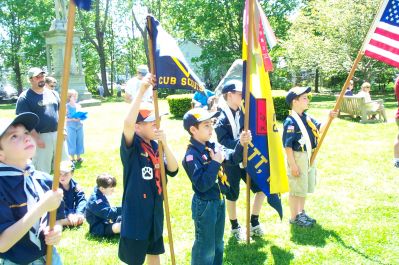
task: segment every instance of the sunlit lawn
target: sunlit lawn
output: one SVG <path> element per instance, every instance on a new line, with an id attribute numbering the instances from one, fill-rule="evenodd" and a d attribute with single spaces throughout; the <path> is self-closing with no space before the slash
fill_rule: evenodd
<path id="1" fill-rule="evenodd" d="M 237 243 L 229 238 L 229 223 L 226 221 L 225 240 L 225 255 L 224 264 L 240 265 L 279 264 L 399 264 L 399 210 L 398 206 L 399 170 L 392 167 L 392 145 L 398 131 L 393 119 L 396 108 L 393 97 L 389 97 L 386 104 L 389 120 L 387 124 L 369 124 L 365 125 L 349 119 L 336 119 L 331 126 L 318 158 L 318 186 L 316 192 L 308 197 L 306 210 L 319 221 L 313 229 L 292 228 L 288 223 L 289 211 L 287 201 L 287 194 L 283 195 L 284 217 L 281 222 L 277 214 L 265 204 L 260 219 L 266 230 L 266 236 L 253 242 L 249 245 Z M 122 186 L 122 168 L 119 156 L 122 122 L 128 106 L 125 102 L 118 103 L 105 103 L 100 106 L 87 108 L 90 117 L 85 122 L 85 160 L 81 167 L 76 170 L 75 178 L 89 196 L 95 184 L 96 175 L 102 172 L 108 172 L 116 176 L 119 182 L 116 189 L 116 193 L 111 200 L 114 205 L 121 204 Z M 168 188 L 175 252 L 177 264 L 190 264 L 190 254 L 194 236 L 194 230 L 191 218 L 191 185 L 182 167 L 175 179 L 170 179 Z M 99 239 L 88 236 L 88 225 L 78 228 L 64 231 L 63 238 L 58 248 L 65 264 L 120 264 L 117 256 L 118 248 L 118 239 Z M 166 117 L 161 123 L 167 133 L 169 144 L 180 162 L 188 143 L 188 136 L 182 127 L 182 121 Z M 320 120 L 324 120 L 334 103 L 334 96 L 315 96 L 309 113 Z M 238 210 L 239 220 L 243 225 L 245 221 L 245 197 L 241 196 Z M 1 117 L 13 115 L 14 111 L 12 107 L 2 105 L 0 109 Z M 162 256 L 162 264 L 170 264 L 170 256 L 165 227 L 166 254 Z M 161 101 L 161 110 L 167 109 L 167 102 Z M 242 194 L 245 194 L 245 185 L 242 185 Z"/>

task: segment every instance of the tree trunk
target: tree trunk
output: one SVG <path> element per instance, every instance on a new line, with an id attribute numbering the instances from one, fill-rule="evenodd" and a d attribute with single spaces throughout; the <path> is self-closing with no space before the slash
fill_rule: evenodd
<path id="1" fill-rule="evenodd" d="M 319 68 L 316 68 L 315 79 L 315 93 L 319 93 Z"/>
<path id="2" fill-rule="evenodd" d="M 99 48 L 98 53 L 100 61 L 100 68 L 101 76 L 101 80 L 104 90 L 104 96 L 106 97 L 110 96 L 110 94 L 108 88 L 106 72 L 106 61 L 103 42 L 102 40 L 100 41 L 99 39 Z"/>
<path id="3" fill-rule="evenodd" d="M 16 82 L 18 93 L 18 95 L 22 93 L 23 89 L 23 85 L 22 81 L 21 72 L 20 61 L 19 63 L 18 57 L 15 57 L 15 59 L 13 69 L 15 74 Z"/>

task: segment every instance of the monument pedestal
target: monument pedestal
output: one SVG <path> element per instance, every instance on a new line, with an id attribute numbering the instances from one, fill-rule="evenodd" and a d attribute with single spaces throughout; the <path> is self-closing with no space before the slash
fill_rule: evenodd
<path id="1" fill-rule="evenodd" d="M 49 31 L 42 33 L 45 38 L 46 44 L 47 68 L 48 74 L 58 80 L 57 90 L 59 91 L 63 73 L 66 37 L 65 22 L 58 20 L 54 20 L 52 26 Z M 81 32 L 74 32 L 73 41 L 73 45 L 71 63 L 69 81 L 68 89 L 75 89 L 79 94 L 79 103 L 83 106 L 101 105 L 101 101 L 92 98 L 92 94 L 87 89 L 85 83 L 85 78 L 82 67 L 81 44 L 81 38 L 84 34 Z"/>

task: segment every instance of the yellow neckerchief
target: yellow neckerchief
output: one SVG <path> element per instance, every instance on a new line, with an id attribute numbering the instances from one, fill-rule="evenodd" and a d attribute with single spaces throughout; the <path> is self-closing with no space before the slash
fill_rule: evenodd
<path id="1" fill-rule="evenodd" d="M 313 122 L 309 116 L 307 116 L 306 119 L 308 125 L 311 129 L 314 136 L 316 140 L 316 144 L 317 143 L 319 142 L 320 134 L 320 133 L 316 126 Z"/>
<path id="2" fill-rule="evenodd" d="M 224 171 L 223 166 L 220 166 L 219 168 L 218 175 L 217 175 L 219 179 L 222 184 L 228 186 L 228 187 L 230 186 L 228 181 L 227 176 Z M 204 148 L 208 151 L 208 155 L 209 154 L 211 149 L 210 147 L 208 147 Z M 211 159 L 210 156 L 210 154 L 208 159 Z"/>

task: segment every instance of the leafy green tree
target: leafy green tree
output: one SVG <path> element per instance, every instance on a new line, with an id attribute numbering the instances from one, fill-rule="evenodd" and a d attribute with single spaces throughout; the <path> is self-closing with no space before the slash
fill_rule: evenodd
<path id="1" fill-rule="evenodd" d="M 10 67 L 14 74 L 13 78 L 19 93 L 22 93 L 24 81 L 23 77 L 26 69 L 32 66 L 36 66 L 40 67 L 46 65 L 45 46 L 45 41 L 41 33 L 49 29 L 52 18 L 51 10 L 53 10 L 53 3 L 49 0 L 30 1 L 28 5 L 25 1 L 15 0 L 2 0 L 0 3 L 0 24 L 3 30 L 0 34 L 3 34 L 3 38 L 0 44 L 0 55 L 3 59 L 5 68 Z"/>
<path id="2" fill-rule="evenodd" d="M 325 78 L 332 80 L 331 85 L 337 84 L 341 85 L 346 78 L 349 71 L 357 54 L 360 49 L 372 23 L 378 8 L 378 1 L 369 0 L 359 1 L 340 0 L 334 1 L 316 0 L 308 1 L 308 5 L 301 9 L 290 30 L 288 39 L 284 42 L 283 46 L 286 51 L 286 57 L 290 68 L 297 72 L 305 70 L 310 70 L 314 71 L 318 69 L 322 72 Z M 381 73 L 392 72 L 393 68 L 364 56 L 357 69 L 356 79 L 360 81 L 364 80 L 380 82 L 387 81 Z"/>
<path id="3" fill-rule="evenodd" d="M 216 1 L 206 0 L 175 0 L 169 2 L 164 15 L 170 24 L 174 25 L 174 36 L 180 36 L 182 39 L 191 41 L 203 48 L 202 55 L 196 60 L 201 61 L 205 76 L 213 77 L 216 82 L 224 74 L 235 59 L 241 58 L 242 42 L 242 21 L 244 5 L 244 0 L 220 0 Z M 300 1 L 296 0 L 284 0 L 280 1 L 260 1 L 271 24 L 279 39 L 285 39 L 290 25 L 288 17 L 297 7 Z M 212 76 L 209 73 L 217 73 Z"/>
<path id="4" fill-rule="evenodd" d="M 106 44 L 106 39 L 110 36 L 106 35 L 107 25 L 107 21 L 109 17 L 109 12 L 110 0 L 101 1 L 99 0 L 95 0 L 93 4 L 94 11 L 90 12 L 81 12 L 79 9 L 78 14 L 79 24 L 84 32 L 84 37 L 95 49 L 97 53 L 99 58 L 101 78 L 102 85 L 104 88 L 104 96 L 110 96 L 110 94 L 107 83 L 107 73 L 106 69 L 107 63 L 105 48 Z"/>

